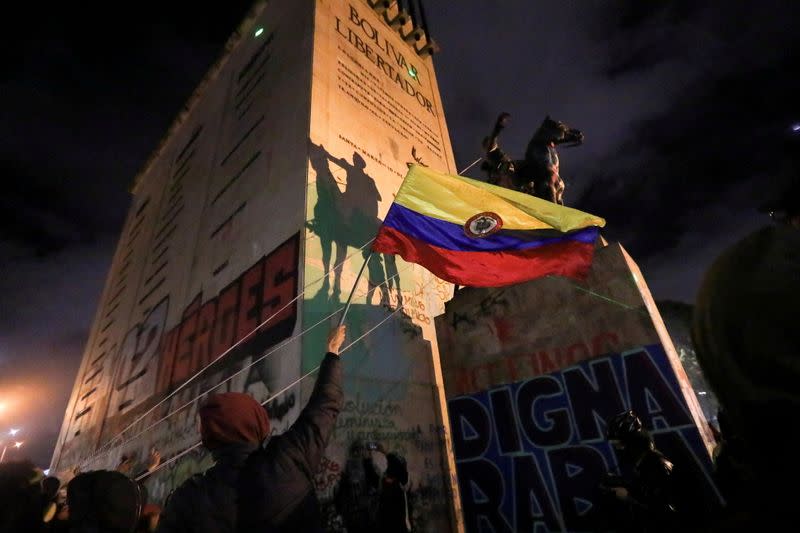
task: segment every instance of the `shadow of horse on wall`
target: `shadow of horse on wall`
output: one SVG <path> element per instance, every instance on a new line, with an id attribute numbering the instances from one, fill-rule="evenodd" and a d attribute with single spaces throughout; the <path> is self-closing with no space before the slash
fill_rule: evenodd
<path id="1" fill-rule="evenodd" d="M 341 271 L 350 247 L 357 249 L 363 247 L 361 255 L 365 260 L 370 253 L 369 241 L 374 238 L 382 222 L 378 217 L 378 206 L 381 196 L 373 178 L 365 172 L 366 163 L 358 151 L 352 154 L 352 163 L 343 158 L 335 158 L 321 145 L 316 145 L 309 139 L 309 161 L 316 175 L 317 201 L 313 209 L 313 219 L 306 222 L 306 227 L 319 237 L 325 278 L 317 296 L 330 294 L 331 299 L 339 301 L 341 294 Z M 391 290 L 397 289 L 398 305 L 402 305 L 395 255 L 375 253 L 370 259 L 367 267 L 369 289 L 365 299 L 370 302 L 376 288 L 380 287 L 381 301 L 389 303 Z M 340 179 L 331 171 L 330 162 L 344 171 L 344 180 Z M 333 276 L 332 291 L 330 276 L 332 270 Z M 340 188 L 339 183 L 344 185 L 344 192 Z M 331 261 L 335 244 L 335 255 Z"/>

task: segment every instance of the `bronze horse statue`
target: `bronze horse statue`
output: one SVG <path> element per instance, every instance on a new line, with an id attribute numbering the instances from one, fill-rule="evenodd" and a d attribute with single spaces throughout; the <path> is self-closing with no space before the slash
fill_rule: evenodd
<path id="1" fill-rule="evenodd" d="M 559 173 L 559 159 L 556 147 L 560 145 L 566 147 L 580 145 L 583 141 L 583 133 L 547 116 L 534 134 L 529 143 L 523 160 L 513 160 L 500 149 L 498 142 L 499 135 L 506 126 L 510 117 L 509 113 L 501 113 L 498 118 L 490 135 L 482 141 L 486 152 L 482 168 L 487 174 L 490 183 L 520 191 L 563 205 L 564 182 Z"/>

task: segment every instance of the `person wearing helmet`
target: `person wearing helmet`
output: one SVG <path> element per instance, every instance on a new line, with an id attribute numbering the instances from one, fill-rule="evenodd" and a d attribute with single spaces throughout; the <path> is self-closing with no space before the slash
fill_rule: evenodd
<path id="1" fill-rule="evenodd" d="M 613 417 L 607 424 L 607 438 L 614 449 L 622 475 L 609 475 L 600 488 L 607 496 L 611 496 L 619 508 L 625 509 L 621 516 L 627 516 L 628 522 L 624 527 L 632 531 L 674 531 L 679 516 L 675 501 L 673 463 L 656 449 L 651 435 L 645 430 L 639 417 L 632 411 L 626 411 Z"/>

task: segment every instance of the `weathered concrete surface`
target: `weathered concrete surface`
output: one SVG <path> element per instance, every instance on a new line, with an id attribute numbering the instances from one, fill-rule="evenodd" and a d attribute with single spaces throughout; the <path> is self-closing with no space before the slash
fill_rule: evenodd
<path id="1" fill-rule="evenodd" d="M 488 521 L 498 531 L 532 530 L 539 524 L 553 530 L 590 530 L 597 483 L 619 463 L 605 437 L 605 420 L 626 409 L 634 409 L 654 436 L 658 447 L 693 476 L 699 499 L 708 510 L 718 503 L 719 496 L 710 477 L 711 433 L 642 275 L 637 266 L 619 243 L 600 244 L 589 277 L 582 282 L 554 276 L 504 288 L 465 288 L 458 290 L 436 322 L 466 529 L 478 532 L 480 523 Z"/>

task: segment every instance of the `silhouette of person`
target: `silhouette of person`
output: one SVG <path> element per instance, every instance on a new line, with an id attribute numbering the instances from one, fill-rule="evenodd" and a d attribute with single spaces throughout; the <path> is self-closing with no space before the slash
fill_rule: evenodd
<path id="1" fill-rule="evenodd" d="M 607 437 L 613 446 L 623 471 L 631 471 L 631 477 L 609 476 L 602 484 L 605 493 L 613 495 L 619 506 L 627 509 L 626 524 L 642 531 L 673 531 L 678 522 L 678 514 L 675 491 L 676 480 L 673 471 L 673 463 L 655 448 L 652 436 L 645 430 L 639 417 L 632 411 L 626 411 L 615 416 L 608 422 Z"/>
<path id="2" fill-rule="evenodd" d="M 724 441 L 717 457 L 717 479 L 728 502 L 727 514 L 719 528 L 734 527 L 751 531 L 778 530 L 795 519 L 795 492 L 785 489 L 786 481 L 795 479 L 800 473 L 794 439 L 787 437 L 800 418 L 800 392 L 797 387 L 799 377 L 800 331 L 797 327 L 797 303 L 800 299 L 800 174 L 783 177 L 784 182 L 759 210 L 770 214 L 774 222 L 747 235 L 718 256 L 706 273 L 697 295 L 693 316 L 692 337 L 698 361 L 721 404 L 720 425 Z"/>

